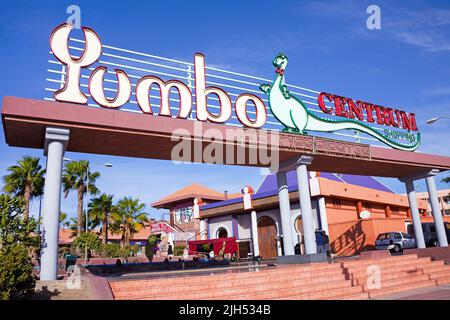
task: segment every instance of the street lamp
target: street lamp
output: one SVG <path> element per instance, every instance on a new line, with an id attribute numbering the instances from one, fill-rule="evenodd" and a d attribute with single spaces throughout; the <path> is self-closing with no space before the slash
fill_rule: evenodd
<path id="1" fill-rule="evenodd" d="M 442 118 L 449 119 L 450 119 L 450 117 L 448 116 L 442 116 L 440 117 L 434 117 L 426 121 L 426 124 L 431 124 L 439 120 L 440 119 L 444 119 Z"/>
<path id="2" fill-rule="evenodd" d="M 86 173 L 86 193 L 85 212 L 85 218 L 86 222 L 85 227 L 85 232 L 88 232 L 88 211 L 89 195 L 90 197 L 89 190 L 89 183 L 90 185 L 89 176 L 90 170 L 89 166 L 89 162 L 86 162 L 85 167 L 87 172 Z M 67 162 L 71 162 L 76 161 L 72 159 L 64 157 L 63 161 Z M 87 265 L 87 246 L 85 249 L 85 265 Z M 106 167 L 110 167 L 114 166 L 110 163 L 106 163 L 106 162 L 102 164 Z M 83 164 L 85 163 L 81 162 L 79 162 Z"/>

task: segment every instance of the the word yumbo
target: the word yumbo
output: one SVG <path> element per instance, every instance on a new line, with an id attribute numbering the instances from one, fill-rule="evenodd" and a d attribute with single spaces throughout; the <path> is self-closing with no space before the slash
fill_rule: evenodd
<path id="1" fill-rule="evenodd" d="M 102 52 L 101 40 L 94 30 L 86 27 L 82 27 L 85 38 L 85 44 L 83 54 L 78 58 L 73 58 L 69 52 L 69 35 L 73 26 L 65 23 L 55 28 L 50 36 L 50 46 L 53 53 L 58 60 L 66 66 L 66 77 L 64 87 L 54 93 L 55 100 L 83 104 L 88 103 L 88 98 L 80 89 L 81 68 L 86 68 L 98 60 Z M 196 53 L 194 57 L 196 118 L 200 121 L 209 121 L 219 123 L 224 123 L 232 117 L 232 102 L 228 94 L 220 88 L 206 85 L 205 72 L 205 59 L 203 54 Z M 151 75 L 143 77 L 137 81 L 135 91 L 136 101 L 143 113 L 150 114 L 154 113 L 153 107 L 150 102 L 149 96 L 151 88 L 155 86 L 159 87 L 161 100 L 158 115 L 167 116 L 172 116 L 169 104 L 169 93 L 173 88 L 178 92 L 180 103 L 177 117 L 186 118 L 191 114 L 193 103 L 192 92 L 183 82 L 176 80 L 165 81 L 158 77 Z M 132 94 L 132 85 L 126 72 L 119 69 L 114 69 L 117 79 L 117 90 L 114 98 L 106 98 L 104 87 L 104 79 L 107 68 L 99 65 L 90 75 L 88 89 L 93 100 L 102 107 L 115 109 L 119 108 L 128 102 Z M 237 97 L 234 106 L 237 119 L 246 127 L 257 128 L 263 127 L 267 119 L 266 107 L 260 98 L 247 92 Z M 207 95 L 215 95 L 219 102 L 219 111 L 213 114 L 207 108 Z M 248 116 L 247 108 L 251 102 L 256 111 L 253 119 Z"/>

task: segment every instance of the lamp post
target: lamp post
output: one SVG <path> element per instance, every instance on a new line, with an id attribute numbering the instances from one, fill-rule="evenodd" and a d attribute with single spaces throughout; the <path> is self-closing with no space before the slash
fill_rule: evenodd
<path id="1" fill-rule="evenodd" d="M 426 123 L 427 124 L 431 124 L 441 119 L 450 119 L 450 117 L 448 116 L 443 116 L 439 117 L 435 117 L 427 120 Z"/>
<path id="2" fill-rule="evenodd" d="M 90 170 L 89 166 L 89 162 L 87 161 L 84 165 L 86 169 L 86 199 L 84 207 L 85 207 L 85 232 L 88 232 L 88 206 L 90 194 L 89 191 L 89 185 L 90 183 L 89 178 Z M 71 162 L 76 161 L 67 157 L 63 158 L 63 161 L 67 162 Z M 85 247 L 85 265 L 87 265 L 87 247 Z M 112 167 L 112 163 L 103 163 L 104 166 L 109 168 Z M 79 162 L 82 163 L 84 162 Z"/>

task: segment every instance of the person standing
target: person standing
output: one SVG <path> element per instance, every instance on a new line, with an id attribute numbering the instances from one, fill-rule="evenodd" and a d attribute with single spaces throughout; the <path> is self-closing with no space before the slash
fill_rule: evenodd
<path id="1" fill-rule="evenodd" d="M 172 244 L 169 244 L 168 247 L 167 255 L 169 259 L 172 259 L 173 257 L 173 251 Z"/>
<path id="2" fill-rule="evenodd" d="M 186 262 L 188 260 L 189 256 L 189 252 L 188 247 L 185 247 L 183 251 L 183 258 Z"/>
<path id="3" fill-rule="evenodd" d="M 331 250 L 329 240 L 329 236 L 325 233 L 327 232 L 323 230 L 322 233 L 323 240 L 325 252 L 328 257 L 331 256 Z"/>
<path id="4" fill-rule="evenodd" d="M 317 249 L 317 253 L 322 254 L 320 253 L 325 253 L 324 241 L 322 232 L 321 231 L 317 229 L 315 232 L 316 241 Z"/>

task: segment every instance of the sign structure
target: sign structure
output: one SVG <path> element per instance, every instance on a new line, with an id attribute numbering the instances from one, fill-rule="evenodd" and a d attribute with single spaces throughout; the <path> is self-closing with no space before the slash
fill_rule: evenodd
<path id="1" fill-rule="evenodd" d="M 102 63 L 101 56 L 119 57 L 117 55 L 106 53 L 98 35 L 90 28 L 82 27 L 84 38 L 84 47 L 80 56 L 76 58 L 71 54 L 70 35 L 73 25 L 65 23 L 53 29 L 50 38 L 51 52 L 63 67 L 61 87 L 53 91 L 53 100 L 81 104 L 89 104 L 89 97 L 98 106 L 111 109 L 120 109 L 128 103 L 135 103 L 141 113 L 161 116 L 182 118 L 205 122 L 231 124 L 231 119 L 236 119 L 240 126 L 251 129 L 266 129 L 273 130 L 273 125 L 282 126 L 284 139 L 299 140 L 288 136 L 299 136 L 303 146 L 308 150 L 320 152 L 320 140 L 309 143 L 311 137 L 308 132 L 330 132 L 337 135 L 336 131 L 346 130 L 362 132 L 393 148 L 410 151 L 415 150 L 421 142 L 414 114 L 319 91 L 315 103 L 302 101 L 314 97 L 303 94 L 301 99 L 287 89 L 284 75 L 288 61 L 287 57 L 282 54 L 277 55 L 273 61 L 275 67 L 276 77 L 272 84 L 262 84 L 258 88 L 268 96 L 267 100 L 256 94 L 258 91 L 225 84 L 208 86 L 205 58 L 203 54 L 198 53 L 194 54 L 194 63 L 188 65 L 188 71 L 193 67 L 193 80 L 190 71 L 187 83 L 174 79 L 164 80 L 158 76 L 146 74 L 140 76 L 130 75 L 122 69 L 109 70 L 107 66 L 97 64 Z M 239 94 L 224 91 L 221 87 L 244 89 Z M 363 158 L 371 158 L 364 148 L 357 154 Z M 320 110 L 313 110 L 304 103 L 316 104 Z M 337 153 L 355 154 L 353 151 L 344 151 L 336 149 Z M 105 84 L 114 83 L 115 89 L 106 88 Z M 115 74 L 115 80 L 107 79 L 110 73 Z M 155 104 L 155 96 L 151 93 L 156 90 L 159 94 Z M 132 70 L 143 70 L 132 66 L 127 67 Z M 88 76 L 82 73 L 87 70 L 92 71 Z M 134 59 L 127 59 L 134 62 L 147 62 Z M 210 100 L 217 101 L 218 105 L 212 105 Z M 85 77 L 89 80 L 87 84 L 82 83 Z M 82 91 L 82 87 L 87 87 L 88 93 Z M 108 63 L 113 66 L 121 66 L 120 64 Z M 222 76 L 213 77 L 231 80 Z M 249 83 L 241 80 L 235 80 L 241 83 Z M 111 98 L 109 92 L 115 92 Z M 178 106 L 173 106 L 175 100 Z M 268 109 L 264 101 L 268 102 Z"/>
<path id="2" fill-rule="evenodd" d="M 285 127 L 285 131 L 293 133 L 305 134 L 308 130 L 315 131 L 323 131 L 327 132 L 345 129 L 352 129 L 360 131 L 370 135 L 390 146 L 394 148 L 405 150 L 415 150 L 418 146 L 420 142 L 420 133 L 414 134 L 409 131 L 418 131 L 414 114 L 407 115 L 404 111 L 387 108 L 359 101 L 355 103 L 352 99 L 347 98 L 325 93 L 321 93 L 318 98 L 319 107 L 327 114 L 331 114 L 334 110 L 336 115 L 347 119 L 345 120 L 336 120 L 322 117 L 312 114 L 307 108 L 301 100 L 290 94 L 284 82 L 284 73 L 288 63 L 288 59 L 286 55 L 279 53 L 272 62 L 276 69 L 277 76 L 272 85 L 266 84 L 261 84 L 260 89 L 268 95 L 270 109 L 274 115 Z M 361 122 L 364 118 L 363 113 L 364 109 L 366 113 L 366 118 L 368 122 L 374 122 L 373 111 L 376 112 L 377 119 L 378 124 L 396 127 L 402 126 L 408 132 L 401 132 L 385 129 L 384 133 L 379 132 Z M 325 105 L 324 100 L 334 101 L 334 109 Z M 348 110 L 344 108 L 348 104 Z"/>

